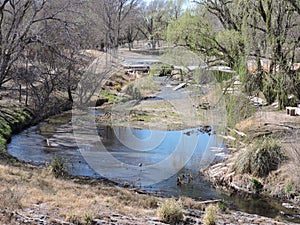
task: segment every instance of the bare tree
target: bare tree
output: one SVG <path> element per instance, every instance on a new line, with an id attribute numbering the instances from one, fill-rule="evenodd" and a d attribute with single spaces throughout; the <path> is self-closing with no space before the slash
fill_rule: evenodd
<path id="1" fill-rule="evenodd" d="M 109 48 L 114 48 L 119 46 L 120 42 L 120 38 L 122 26 L 126 23 L 126 20 L 130 13 L 134 8 L 138 6 L 140 0 L 119 0 L 115 1 L 105 0 L 101 0 L 99 1 L 91 1 L 91 7 L 95 10 L 97 10 L 97 13 L 100 19 L 100 23 L 104 24 L 103 30 L 106 36 L 105 41 Z"/>
<path id="2" fill-rule="evenodd" d="M 4 0 L 0 5 L 0 77 L 0 87 L 6 82 L 12 79 L 12 75 L 15 68 L 15 63 L 24 52 L 25 47 L 42 41 L 45 26 L 40 25 L 45 24 L 49 21 L 60 21 L 59 15 L 67 6 L 66 2 L 59 10 L 55 11 L 49 10 L 53 1 L 49 0 L 44 0 L 38 1 L 32 0 L 14 1 Z"/>
<path id="3" fill-rule="evenodd" d="M 58 91 L 62 91 L 68 92 L 69 100 L 72 101 L 71 89 L 75 89 L 77 83 L 81 72 L 82 60 L 78 55 L 81 43 L 80 33 L 78 21 L 81 3 L 74 0 L 62 1 L 54 0 L 34 1 L 27 0 L 25 1 L 4 1 L 1 6 L 0 35 L 1 48 L 0 55 L 0 87 L 6 82 L 12 80 L 20 89 L 19 100 L 22 101 L 22 94 L 26 94 L 25 105 L 29 103 L 33 110 L 38 114 L 52 107 L 51 101 L 55 99 L 53 93 L 57 98 Z"/>

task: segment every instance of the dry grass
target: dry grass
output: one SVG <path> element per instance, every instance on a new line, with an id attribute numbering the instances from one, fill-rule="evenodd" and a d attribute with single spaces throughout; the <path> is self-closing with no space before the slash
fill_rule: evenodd
<path id="1" fill-rule="evenodd" d="M 116 214 L 125 215 L 134 221 L 144 217 L 146 222 L 148 218 L 152 218 L 156 216 L 157 210 L 161 209 L 164 202 L 175 202 L 175 204 L 170 204 L 177 207 L 166 207 L 165 215 L 170 212 L 172 216 L 174 211 L 177 219 L 182 219 L 182 208 L 203 211 L 204 207 L 201 203 L 186 197 L 181 197 L 178 201 L 151 196 L 138 194 L 131 190 L 117 187 L 96 180 L 80 178 L 70 180 L 56 179 L 53 174 L 49 171 L 49 168 L 38 168 L 24 165 L 18 166 L 4 165 L 0 163 L 0 180 L 1 184 L 0 191 L 0 197 L 2 201 L 0 207 L 0 223 L 9 224 L 16 224 L 10 221 L 10 218 L 2 217 L 1 210 L 5 209 L 17 211 L 30 217 L 35 213 L 39 215 L 49 215 L 49 221 L 52 220 L 54 225 L 56 220 L 72 222 L 74 224 L 86 224 L 95 218 L 104 219 L 109 218 L 109 215 Z M 226 214 L 226 221 L 237 221 L 234 215 Z M 216 220 L 222 215 L 216 211 Z M 145 224 L 145 222 L 137 223 L 135 224 Z M 160 208 L 156 209 L 159 204 Z"/>
<path id="2" fill-rule="evenodd" d="M 205 209 L 205 205 L 199 202 L 198 202 L 191 198 L 183 196 L 182 195 L 179 199 L 180 204 L 185 208 L 194 209 L 201 210 L 199 211 L 204 211 Z"/>
<path id="3" fill-rule="evenodd" d="M 157 215 L 160 221 L 161 220 L 163 222 L 172 224 L 176 224 L 183 220 L 183 214 L 182 207 L 180 203 L 172 199 L 166 201 L 161 204 L 157 211 Z"/>
<path id="4" fill-rule="evenodd" d="M 73 180 L 68 180 L 56 179 L 45 167 L 44 169 L 31 167 L 16 167 L 0 165 L 0 178 L 1 184 L 0 193 L 0 197 L 3 201 L 0 208 L 5 208 L 13 210 L 29 208 L 33 208 L 37 205 L 42 205 L 47 211 L 56 212 L 58 217 L 64 220 L 85 222 L 98 217 L 105 212 L 113 212 L 123 214 L 130 216 L 155 216 L 155 208 L 159 200 L 154 197 L 150 197 L 146 195 L 138 195 L 133 191 L 104 184 L 96 180 L 96 184 L 80 184 Z"/>
<path id="5" fill-rule="evenodd" d="M 259 177 L 263 177 L 268 175 L 272 170 L 276 170 L 281 162 L 285 159 L 283 152 L 281 147 L 276 140 L 266 137 L 261 140 L 257 140 L 254 144 L 250 146 L 245 150 L 240 152 L 240 153 L 235 161 L 234 170 L 239 173 L 249 173 Z"/>
<path id="6" fill-rule="evenodd" d="M 215 225 L 216 223 L 216 210 L 217 210 L 214 205 L 209 205 L 205 210 L 205 214 L 203 218 L 204 224 L 207 225 Z"/>
<path id="7" fill-rule="evenodd" d="M 283 198 L 298 199 L 300 191 L 300 167 L 299 163 L 300 155 L 300 135 L 298 135 L 300 128 L 300 116 L 288 116 L 285 111 L 278 111 L 271 106 L 265 107 L 260 111 L 256 112 L 252 117 L 245 120 L 236 125 L 237 129 L 246 133 L 247 135 L 246 139 L 251 141 L 251 143 L 260 142 L 261 147 L 268 138 L 275 139 L 278 145 L 280 145 L 285 157 L 284 161 L 280 163 L 280 157 L 282 160 L 282 154 L 276 151 L 272 151 L 270 155 L 264 153 L 268 153 L 270 151 L 260 151 L 260 155 L 258 149 L 252 149 L 248 145 L 248 150 L 242 150 L 237 153 L 239 155 L 235 165 L 236 169 L 240 172 L 252 172 L 252 170 L 256 168 L 249 168 L 249 161 L 250 157 L 256 163 L 251 167 L 256 167 L 257 171 L 256 175 L 264 174 L 265 169 L 271 168 L 276 170 L 270 172 L 269 175 L 262 180 L 264 184 L 264 189 L 269 191 L 270 195 Z M 257 160 L 258 158 L 264 159 L 266 160 Z M 274 164 L 274 159 L 278 161 Z M 253 157 L 256 153 L 257 158 Z M 271 164 L 276 165 L 274 168 Z M 267 138 L 263 135 L 268 135 Z"/>
<path id="8" fill-rule="evenodd" d="M 249 118 L 237 124 L 236 126 L 238 130 L 244 130 L 242 131 L 248 130 L 256 124 L 256 122 L 252 117 L 250 118 Z"/>

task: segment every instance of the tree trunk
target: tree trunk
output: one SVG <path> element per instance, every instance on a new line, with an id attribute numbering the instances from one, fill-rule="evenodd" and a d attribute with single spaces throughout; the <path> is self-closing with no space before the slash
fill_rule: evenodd
<path id="1" fill-rule="evenodd" d="M 28 105 L 28 86 L 26 83 L 26 91 L 25 104 L 26 108 Z"/>
<path id="2" fill-rule="evenodd" d="M 153 37 L 151 41 L 152 49 L 155 50 L 156 48 L 156 41 Z"/>
<path id="3" fill-rule="evenodd" d="M 69 101 L 73 103 L 73 100 L 71 88 L 72 87 L 68 86 L 68 91 L 67 89 L 68 95 L 68 97 Z"/>
<path id="4" fill-rule="evenodd" d="M 23 85 L 19 84 L 19 103 L 23 102 L 22 101 L 22 86 Z"/>

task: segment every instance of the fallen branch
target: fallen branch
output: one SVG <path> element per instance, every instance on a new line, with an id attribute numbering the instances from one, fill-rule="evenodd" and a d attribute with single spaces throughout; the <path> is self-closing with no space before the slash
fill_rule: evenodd
<path id="1" fill-rule="evenodd" d="M 235 129 L 227 128 L 229 131 L 233 131 L 234 132 L 240 136 L 244 137 L 247 135 L 243 132 L 239 131 Z"/>
<path id="2" fill-rule="evenodd" d="M 285 127 L 293 130 L 294 129 L 300 129 L 300 128 L 287 125 L 283 124 L 271 123 L 266 123 L 263 125 L 267 126 L 268 125 L 272 125 L 276 126 Z"/>
<path id="3" fill-rule="evenodd" d="M 198 203 L 203 204 L 209 204 L 221 202 L 223 201 L 221 199 L 217 199 L 215 200 L 208 200 L 200 202 Z"/>

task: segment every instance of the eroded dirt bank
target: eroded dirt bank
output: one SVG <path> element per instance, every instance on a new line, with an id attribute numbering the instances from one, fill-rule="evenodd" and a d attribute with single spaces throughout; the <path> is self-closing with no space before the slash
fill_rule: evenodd
<path id="1" fill-rule="evenodd" d="M 270 106 L 261 109 L 251 117 L 243 121 L 236 125 L 236 129 L 228 131 L 229 136 L 228 141 L 228 149 L 229 153 L 226 159 L 208 168 L 204 173 L 214 185 L 230 193 L 234 192 L 244 195 L 253 196 L 258 195 L 279 199 L 284 202 L 282 205 L 287 208 L 292 208 L 299 213 L 300 211 L 300 183 L 299 150 L 300 145 L 298 133 L 300 128 L 300 117 L 290 116 L 283 111 L 279 111 Z M 236 168 L 239 164 L 239 160 L 247 161 L 246 153 L 254 146 L 260 146 L 256 143 L 261 143 L 265 140 L 275 140 L 276 144 L 280 145 L 284 156 L 278 165 L 271 170 L 268 174 L 261 176 L 249 173 L 239 173 Z M 272 159 L 264 162 L 266 166 Z"/>

